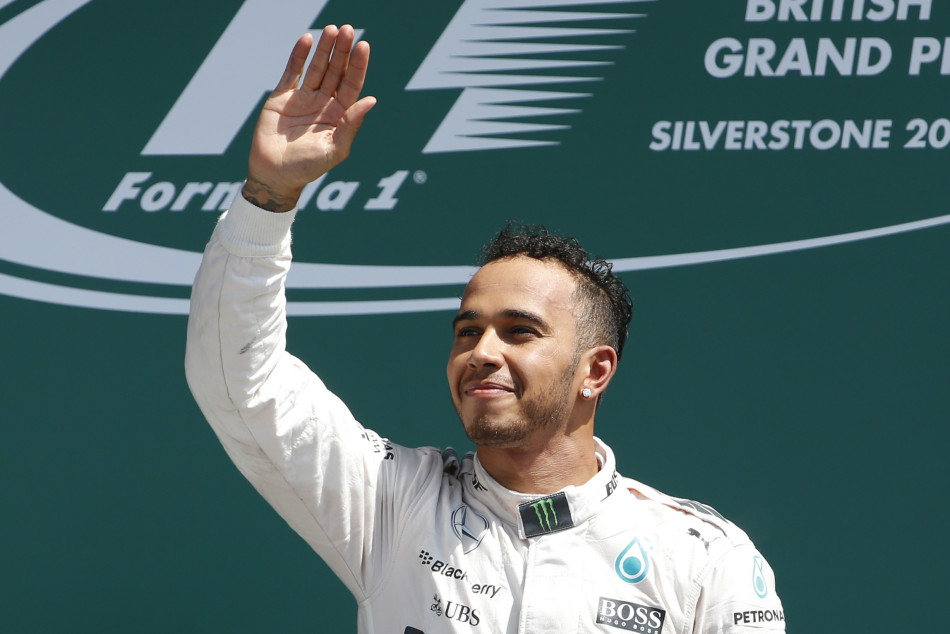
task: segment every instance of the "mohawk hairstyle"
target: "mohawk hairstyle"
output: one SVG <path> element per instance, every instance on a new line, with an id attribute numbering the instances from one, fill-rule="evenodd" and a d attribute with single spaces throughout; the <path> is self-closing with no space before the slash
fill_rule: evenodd
<path id="1" fill-rule="evenodd" d="M 576 239 L 552 234 L 542 225 L 527 225 L 509 221 L 505 227 L 491 240 L 483 246 L 479 264 L 484 265 L 494 261 L 517 256 L 524 256 L 540 260 L 555 260 L 567 269 L 577 282 L 574 298 L 579 310 L 578 348 L 586 348 L 606 344 L 614 348 L 620 358 L 628 333 L 628 325 L 632 316 L 632 303 L 628 290 L 620 278 L 612 272 L 612 264 L 591 254 L 580 245 Z"/>

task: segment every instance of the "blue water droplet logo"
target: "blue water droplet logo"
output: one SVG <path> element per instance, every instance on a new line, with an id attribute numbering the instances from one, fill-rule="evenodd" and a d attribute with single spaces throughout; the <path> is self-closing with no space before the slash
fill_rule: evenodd
<path id="1" fill-rule="evenodd" d="M 768 593 L 768 586 L 765 578 L 764 569 L 764 560 L 759 556 L 754 556 L 753 579 L 753 586 L 755 593 L 759 598 L 764 599 Z"/>
<path id="2" fill-rule="evenodd" d="M 649 571 L 649 560 L 647 552 L 639 538 L 636 538 L 625 547 L 618 556 L 615 563 L 615 570 L 620 578 L 629 583 L 637 583 L 643 580 L 647 575 Z"/>

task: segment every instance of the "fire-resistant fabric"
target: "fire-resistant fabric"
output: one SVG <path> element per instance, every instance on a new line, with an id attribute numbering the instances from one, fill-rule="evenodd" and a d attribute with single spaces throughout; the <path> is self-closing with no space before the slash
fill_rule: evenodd
<path id="1" fill-rule="evenodd" d="M 504 489 L 483 468 L 474 453 L 459 458 L 453 450 L 402 447 L 363 427 L 305 364 L 285 351 L 286 319 L 284 281 L 291 264 L 290 232 L 295 212 L 276 214 L 257 208 L 239 196 L 217 224 L 193 288 L 185 371 L 195 399 L 235 465 L 302 538 L 320 555 L 358 600 L 358 632 L 406 634 L 453 632 L 637 632 L 651 634 L 726 634 L 784 632 L 784 614 L 770 567 L 743 531 L 705 505 L 668 496 L 616 472 L 613 450 L 597 439 L 598 474 L 582 486 L 570 486 L 552 496 L 529 495 Z"/>

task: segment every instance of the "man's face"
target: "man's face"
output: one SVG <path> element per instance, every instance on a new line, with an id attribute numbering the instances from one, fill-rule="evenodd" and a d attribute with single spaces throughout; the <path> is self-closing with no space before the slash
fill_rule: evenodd
<path id="1" fill-rule="evenodd" d="M 480 446 L 504 448 L 517 447 L 538 430 L 557 431 L 568 420 L 581 379 L 577 373 L 576 332 L 577 322 L 573 309 L 572 294 L 576 284 L 568 271 L 555 261 L 543 261 L 521 256 L 488 263 L 478 271 L 467 286 L 454 325 L 454 341 L 447 368 L 447 376 L 454 405 L 470 439 Z"/>

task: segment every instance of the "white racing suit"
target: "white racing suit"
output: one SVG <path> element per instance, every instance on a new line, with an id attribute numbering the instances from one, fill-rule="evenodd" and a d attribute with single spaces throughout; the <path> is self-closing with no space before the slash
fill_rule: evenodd
<path id="1" fill-rule="evenodd" d="M 452 450 L 402 448 L 360 425 L 342 402 L 301 362 L 286 352 L 284 280 L 290 265 L 290 226 L 295 212 L 279 214 L 262 211 L 238 196 L 229 212 L 222 217 L 207 248 L 193 291 L 186 358 L 187 377 L 197 402 L 236 466 L 291 526 L 322 557 L 358 600 L 358 632 L 388 634 L 581 632 L 607 634 L 723 634 L 785 632 L 784 615 L 770 567 L 741 530 L 707 506 L 670 497 L 617 473 L 612 450 L 598 440 L 599 473 L 585 484 L 543 497 L 509 491 L 494 481 L 472 453 L 459 459 Z"/>

